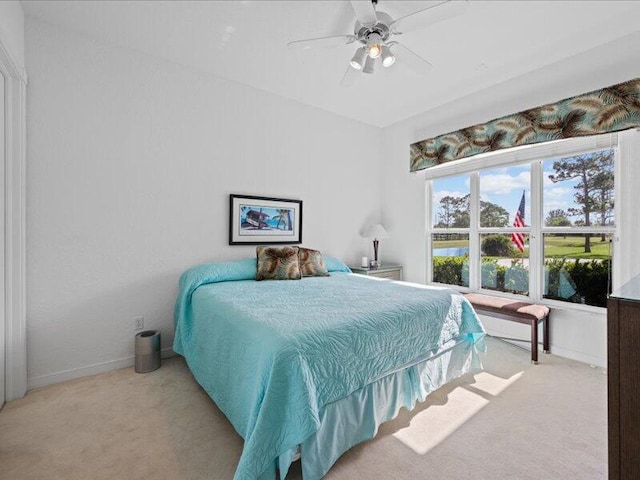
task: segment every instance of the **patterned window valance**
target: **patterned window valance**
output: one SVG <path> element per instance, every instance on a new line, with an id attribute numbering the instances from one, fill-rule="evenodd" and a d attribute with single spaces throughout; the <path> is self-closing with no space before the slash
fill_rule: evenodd
<path id="1" fill-rule="evenodd" d="M 417 171 L 452 161 L 491 151 L 567 138 L 600 134 L 619 131 L 640 126 L 640 77 L 623 83 L 504 117 L 412 144 L 411 148 L 410 171 Z"/>

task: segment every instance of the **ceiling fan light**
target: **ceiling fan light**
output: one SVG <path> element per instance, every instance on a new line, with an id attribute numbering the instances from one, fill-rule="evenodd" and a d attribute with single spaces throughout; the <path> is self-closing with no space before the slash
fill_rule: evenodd
<path id="1" fill-rule="evenodd" d="M 381 37 L 377 33 L 373 33 L 368 36 L 367 43 L 367 52 L 369 57 L 373 59 L 380 57 L 382 53 Z"/>
<path id="2" fill-rule="evenodd" d="M 365 64 L 363 69 L 363 73 L 371 74 L 374 73 L 375 61 L 375 59 L 374 59 L 369 56 L 367 56 Z"/>
<path id="3" fill-rule="evenodd" d="M 350 62 L 350 66 L 356 70 L 360 70 L 364 67 L 365 57 L 367 53 L 365 49 L 363 48 L 358 48 L 356 52 Z"/>
<path id="4" fill-rule="evenodd" d="M 383 67 L 390 67 L 394 63 L 396 59 L 395 57 L 388 46 L 384 45 L 382 47 L 382 63 Z"/>

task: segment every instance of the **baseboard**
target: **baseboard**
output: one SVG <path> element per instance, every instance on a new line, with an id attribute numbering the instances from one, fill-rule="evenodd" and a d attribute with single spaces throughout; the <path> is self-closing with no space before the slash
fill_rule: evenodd
<path id="1" fill-rule="evenodd" d="M 552 354 L 565 358 L 577 361 L 601 368 L 606 369 L 607 359 L 602 357 L 592 355 L 558 346 L 551 341 L 550 348 Z M 487 334 L 501 339 L 507 342 L 530 351 L 531 347 L 530 338 L 515 338 L 512 332 L 504 332 L 493 329 Z M 544 362 L 544 355 L 542 352 L 542 345 L 539 343 L 539 360 Z M 541 338 L 538 340 L 541 342 Z"/>
<path id="2" fill-rule="evenodd" d="M 31 390 L 58 383 L 85 377 L 123 368 L 127 368 L 134 365 L 135 357 L 132 356 L 101 363 L 72 369 L 36 377 L 29 378 L 27 384 L 28 390 Z M 163 359 L 172 357 L 176 355 L 172 348 L 166 348 L 161 350 L 161 355 Z"/>
<path id="3" fill-rule="evenodd" d="M 555 345 L 551 342 L 551 352 L 556 355 L 578 361 L 584 363 L 588 364 L 595 367 L 606 369 L 607 365 L 607 358 L 592 355 L 568 349 Z"/>
<path id="4" fill-rule="evenodd" d="M 494 318 L 489 315 L 480 315 L 488 334 L 497 337 L 506 337 L 505 341 L 524 348 L 530 350 L 530 333 L 529 326 L 512 322 L 504 322 L 503 320 Z M 552 354 L 565 358 L 577 361 L 601 368 L 606 368 L 607 362 L 606 356 L 599 356 L 568 348 L 554 343 L 554 336 L 552 330 L 550 348 Z M 542 346 L 539 344 L 539 360 L 544 362 L 544 356 L 542 353 Z M 542 337 L 540 334 L 538 342 L 542 342 Z"/>

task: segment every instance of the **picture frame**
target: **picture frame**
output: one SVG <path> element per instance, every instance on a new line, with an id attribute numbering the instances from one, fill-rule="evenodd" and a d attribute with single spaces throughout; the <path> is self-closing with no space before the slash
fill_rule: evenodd
<path id="1" fill-rule="evenodd" d="M 281 244 L 302 244 L 302 200 L 265 197 L 235 194 L 230 194 L 229 227 L 229 245 L 258 245 Z"/>

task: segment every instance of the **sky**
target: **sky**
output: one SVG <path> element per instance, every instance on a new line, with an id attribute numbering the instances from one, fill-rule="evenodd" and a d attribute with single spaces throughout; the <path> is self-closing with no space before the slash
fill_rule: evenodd
<path id="1" fill-rule="evenodd" d="M 500 205 L 509 212 L 509 225 L 513 224 L 515 212 L 518 208 L 524 190 L 525 196 L 525 225 L 530 225 L 531 214 L 530 179 L 530 163 L 525 165 L 487 170 L 483 170 L 480 175 L 480 191 L 481 199 Z M 543 161 L 544 190 L 543 195 L 543 212 L 545 219 L 549 211 L 557 209 L 579 208 L 574 199 L 575 187 L 579 182 L 577 179 L 554 183 L 548 177 L 555 173 L 553 166 L 554 159 Z M 448 195 L 460 197 L 470 193 L 470 175 L 462 175 L 433 181 L 434 207 L 434 214 L 438 213 L 440 199 Z M 572 222 L 582 218 L 579 216 L 569 217 Z M 434 216 L 433 220 L 437 221 L 437 217 Z"/>

